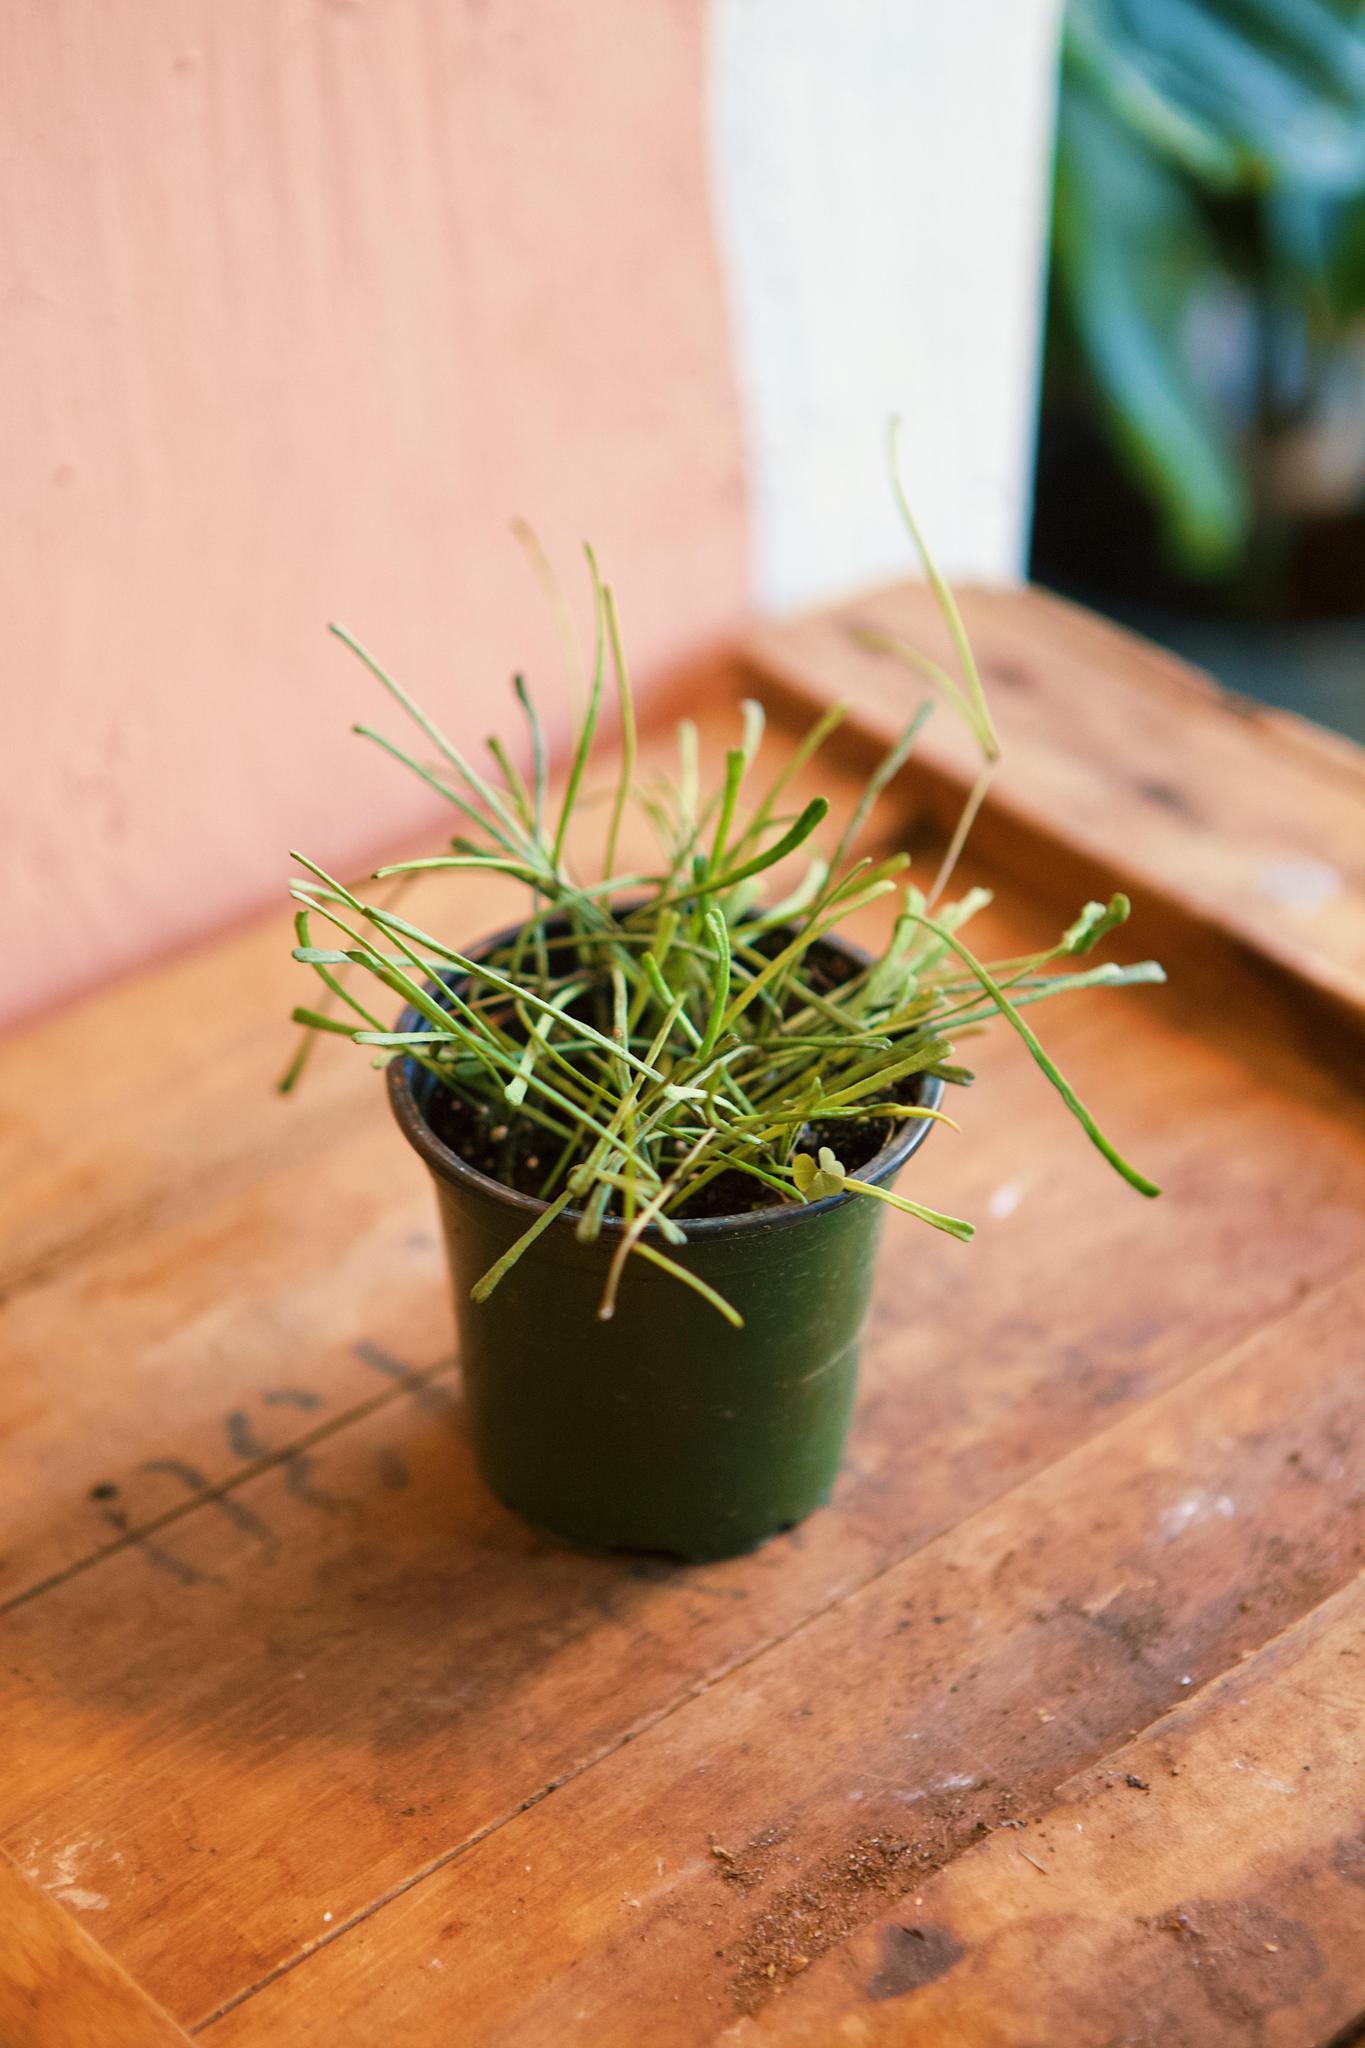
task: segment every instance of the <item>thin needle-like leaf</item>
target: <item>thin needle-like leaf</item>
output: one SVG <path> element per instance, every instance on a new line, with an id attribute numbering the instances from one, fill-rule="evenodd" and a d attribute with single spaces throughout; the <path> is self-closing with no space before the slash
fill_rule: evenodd
<path id="1" fill-rule="evenodd" d="M 893 417 L 888 429 L 888 456 L 894 493 L 902 516 L 948 630 L 962 669 L 966 695 L 971 708 L 971 723 L 985 757 L 992 761 L 999 759 L 1001 748 L 971 646 L 954 596 L 939 571 L 916 522 L 903 482 L 899 456 L 900 421 Z"/>
<path id="2" fill-rule="evenodd" d="M 535 1220 L 507 1251 L 477 1280 L 471 1290 L 472 1300 L 481 1303 L 488 1299 L 503 1279 L 530 1247 L 568 1206 L 571 1199 L 570 1191 L 566 1188 L 555 1200 L 546 1206 Z"/>
<path id="3" fill-rule="evenodd" d="M 637 749 L 637 736 L 633 695 L 623 649 L 619 618 L 614 593 L 609 586 L 604 586 L 604 602 L 614 673 L 616 678 L 621 729 L 621 762 L 606 843 L 605 858 L 605 873 L 608 878 L 614 876 L 619 835 L 627 798 L 634 780 Z"/>
<path id="4" fill-rule="evenodd" d="M 1103 1134 L 1090 1113 L 1045 1050 L 1030 1026 L 1019 1014 L 1015 1005 L 989 971 L 948 928 L 925 916 L 920 920 L 954 951 L 978 980 L 996 1008 L 1023 1040 L 1035 1060 L 1081 1125 L 1092 1142 L 1127 1182 L 1148 1197 L 1160 1194 L 1160 1187 L 1144 1176 L 1123 1157 Z"/>
<path id="5" fill-rule="evenodd" d="M 534 530 L 525 518 L 517 517 L 512 520 L 512 531 L 523 549 L 546 598 L 558 635 L 572 702 L 575 706 L 582 701 L 585 685 L 585 675 L 581 648 L 563 589 L 546 552 Z"/>
<path id="6" fill-rule="evenodd" d="M 460 751 L 433 722 L 395 679 L 388 675 L 375 658 L 347 629 L 334 622 L 329 628 L 363 663 L 451 765 L 483 804 L 500 818 L 504 827 L 515 839 L 520 837 L 520 828 L 516 819 L 491 784 L 473 768 Z"/>
<path id="7" fill-rule="evenodd" d="M 733 1327 L 741 1330 L 744 1326 L 744 1318 L 722 1295 L 688 1267 L 648 1244 L 636 1243 L 635 1254 L 664 1271 L 699 1295 L 721 1314 Z"/>
<path id="8" fill-rule="evenodd" d="M 849 851 L 856 841 L 882 792 L 904 764 L 933 708 L 927 700 L 918 709 L 903 732 L 869 779 L 847 824 L 830 863 L 831 872 L 838 874 Z"/>
<path id="9" fill-rule="evenodd" d="M 953 874 L 995 773 L 995 762 L 987 761 L 974 783 L 963 806 L 955 829 L 928 894 L 927 904 L 932 908 L 942 894 Z"/>
<path id="10" fill-rule="evenodd" d="M 680 722 L 676 776 L 640 778 L 640 746 L 615 597 L 587 552 L 597 615 L 593 672 L 581 700 L 558 808 L 551 810 L 545 736 L 523 679 L 513 681 L 531 738 L 528 772 L 497 735 L 487 743 L 497 773 L 483 774 L 351 636 L 338 630 L 440 757 L 433 765 L 368 727 L 362 733 L 462 813 L 446 848 L 381 869 L 393 891 L 446 870 L 468 891 L 491 875 L 526 887 L 530 907 L 508 936 L 486 949 L 459 949 L 399 913 L 395 901 L 367 900 L 301 856 L 295 955 L 322 983 L 323 997 L 293 1011 L 307 1038 L 350 1037 L 379 1065 L 407 1060 L 448 1093 L 452 1131 L 471 1116 L 486 1147 L 491 1132 L 512 1185 L 544 1205 L 473 1289 L 482 1302 L 547 1230 L 571 1228 L 605 1263 L 600 1314 L 610 1317 L 631 1259 L 653 1266 L 738 1326 L 736 1307 L 697 1273 L 687 1253 L 688 1219 L 715 1206 L 717 1186 L 753 1184 L 747 1209 L 828 1199 L 875 1199 L 962 1239 L 972 1227 L 864 1177 L 864 1168 L 897 1125 L 953 1119 L 916 1098 L 919 1074 L 966 1086 L 973 1077 L 955 1056 L 959 1039 L 1003 1016 L 1110 1163 L 1144 1193 L 1156 1190 L 1112 1148 L 1021 1016 L 1026 1007 L 1060 993 L 1160 979 L 1155 964 L 1075 966 L 1127 916 L 1127 898 L 1088 904 L 1054 946 L 984 967 L 957 934 L 988 896 L 982 889 L 937 908 L 985 796 L 999 744 L 957 607 L 903 506 L 956 653 L 957 674 L 877 626 L 859 634 L 924 674 L 973 731 L 984 757 L 928 896 L 912 885 L 881 955 L 864 965 L 837 942 L 836 930 L 891 892 L 908 855 L 855 856 L 876 801 L 905 761 L 930 706 L 923 704 L 863 787 L 830 861 L 807 857 L 805 877 L 779 902 L 763 901 L 765 876 L 809 841 L 829 811 L 819 795 L 793 815 L 783 798 L 844 716 L 838 704 L 816 719 L 746 816 L 742 793 L 764 737 L 763 708 L 750 699 L 717 784 L 703 788 L 696 725 Z M 604 874 L 578 881 L 565 868 L 574 817 L 600 798 L 607 804 Z M 655 828 L 664 851 L 659 873 L 615 873 L 632 798 Z M 600 791 L 592 787 L 607 657 L 615 674 L 621 754 Z M 571 669 L 577 657 L 567 608 L 534 536 L 521 535 L 557 612 Z M 398 1026 L 360 1001 L 345 978 L 355 972 L 408 1007 Z M 331 927 L 317 944 L 309 920 Z"/>
<path id="11" fill-rule="evenodd" d="M 797 819 L 777 842 L 739 867 L 719 876 L 704 876 L 688 888 L 666 897 L 652 907 L 657 909 L 680 903 L 701 895 L 719 893 L 777 863 L 802 844 L 820 824 L 828 812 L 828 800 L 819 796 L 810 801 Z"/>
<path id="12" fill-rule="evenodd" d="M 604 589 L 591 548 L 586 548 L 586 553 L 592 576 L 595 597 L 596 645 L 593 676 L 587 706 L 581 726 L 562 803 L 552 849 L 552 865 L 556 871 L 560 868 L 564 844 L 593 742 L 599 715 L 603 682 L 606 632 L 606 603 Z"/>

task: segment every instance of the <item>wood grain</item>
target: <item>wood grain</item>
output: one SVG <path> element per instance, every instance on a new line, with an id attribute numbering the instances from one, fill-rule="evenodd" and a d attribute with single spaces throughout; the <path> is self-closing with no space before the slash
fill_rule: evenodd
<path id="1" fill-rule="evenodd" d="M 572 1557 L 534 1543 L 484 1499 L 448 1419 L 405 1399 L 252 1479 L 190 1512 L 10 1615 L 6 1723 L 26 1762 L 0 1803 L 4 1838 L 32 1861 L 84 1831 L 137 1852 L 93 1886 L 111 1897 L 101 1934 L 179 2017 L 192 2021 L 339 1922 L 487 1827 L 938 1531 L 1331 1278 L 1358 1248 L 1365 1170 L 1336 1121 L 1266 1090 L 1237 1062 L 1163 1025 L 1157 998 L 1145 1055 L 1117 1072 L 1098 1003 L 1057 1020 L 1078 1085 L 1106 1091 L 1119 1127 L 1144 1133 L 1144 1158 L 1171 1186 L 1161 1205 L 1143 1206 L 1076 1147 L 1074 1174 L 1049 1162 L 1057 1112 L 1033 1073 L 998 1040 L 981 1094 L 993 1098 L 996 1130 L 940 1152 L 933 1193 L 988 1219 L 992 1190 L 1022 1187 L 1018 1207 L 970 1252 L 897 1219 L 873 1317 L 858 1426 L 836 1508 L 755 1558 L 697 1578 Z M 157 1908 L 197 1841 L 196 1876 L 173 1915 Z M 1292 1126 L 1298 1152 L 1295 1188 L 1285 1189 L 1281 1141 Z M 74 1751 L 91 1767 L 79 1786 L 69 1776 Z M 1089 1256 L 1078 1266 L 1072 1242 L 1083 1226 Z"/>
<path id="2" fill-rule="evenodd" d="M 454 2027 L 471 2043 L 540 2048 L 588 2037 L 599 2048 L 698 2043 L 762 2011 L 826 1952 L 996 1828 L 1002 1845 L 1032 1842 L 1016 1825 L 1046 1810 L 1076 1768 L 1104 1755 L 1357 1575 L 1365 1548 L 1365 1493 L 1343 1500 L 1342 1463 L 1365 1423 L 1365 1381 L 1360 1372 L 1365 1273 L 1360 1274 L 1103 1433 L 850 1596 L 419 1885 L 348 1930 L 209 2029 L 222 2048 L 257 2048 L 278 2038 L 353 2044 Z"/>
<path id="3" fill-rule="evenodd" d="M 1358 1579 L 1256 1655 L 1065 1787 L 1058 1804 L 1022 1833 L 997 1833 L 798 1983 L 755 2024 L 734 2030 L 734 2042 L 817 2048 L 838 2040 L 866 2048 L 922 2040 L 973 2048 L 1022 2048 L 1063 2038 L 1070 2048 L 1107 2048 L 1118 2039 L 1137 2048 L 1325 2048 L 1354 2037 L 1365 2006 L 1365 1833 L 1361 1781 L 1365 1694 L 1365 1581 Z"/>
<path id="4" fill-rule="evenodd" d="M 0 2043 L 5 2048 L 178 2048 L 185 2048 L 190 2038 L 151 2002 L 66 1911 L 0 1857 Z"/>
<path id="5" fill-rule="evenodd" d="M 0 1346 L 9 1368 L 0 1402 L 0 1430 L 6 1438 L 6 1479 L 0 1517 L 0 1606 L 29 1595 L 51 1577 L 173 1516 L 206 1491 L 312 1440 L 418 1374 L 452 1363 L 453 1336 L 429 1193 L 394 1137 L 386 1106 L 367 1090 L 323 1151 L 260 1168 L 250 1184 L 215 1198 L 211 1185 L 132 1239 L 107 1244 L 0 1306 Z"/>
<path id="6" fill-rule="evenodd" d="M 313 995 L 311 980 L 290 958 L 291 923 L 283 910 L 235 936 L 100 993 L 97 1003 L 61 1013 L 4 1047 L 0 1059 L 0 1298 L 57 1271 L 65 1259 L 131 1240 L 169 1218 L 182 1219 L 204 1189 L 215 1199 L 252 1189 L 262 1170 L 317 1153 L 340 1128 L 358 1122 L 381 1123 L 370 1076 L 360 1059 L 316 1058 L 298 1095 L 285 1102 L 274 1088 L 294 1046 L 291 1007 Z M 420 899 L 462 926 L 501 916 L 510 898 L 495 886 L 445 881 Z"/>

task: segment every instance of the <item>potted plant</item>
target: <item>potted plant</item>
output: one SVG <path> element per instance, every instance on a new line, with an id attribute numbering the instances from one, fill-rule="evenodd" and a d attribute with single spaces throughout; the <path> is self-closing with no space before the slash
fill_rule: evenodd
<path id="1" fill-rule="evenodd" d="M 973 1228 L 892 1187 L 943 1112 L 944 1089 L 971 1081 L 953 1053 L 956 1037 L 1000 1016 L 1012 1027 L 1111 1165 L 1145 1194 L 1158 1191 L 1115 1152 L 1040 1045 L 1022 1012 L 1057 989 L 1160 980 L 1156 965 L 1071 967 L 1128 914 L 1126 900 L 1089 904 L 1052 950 L 988 968 L 961 936 L 984 892 L 946 900 L 952 873 L 999 749 L 954 599 L 923 556 L 958 653 L 957 676 L 895 645 L 971 723 L 984 766 L 938 874 L 926 890 L 900 882 L 909 856 L 859 857 L 855 845 L 878 794 L 906 761 L 930 706 L 919 707 L 825 850 L 814 852 L 829 806 L 819 797 L 793 809 L 788 791 L 843 715 L 826 712 L 765 785 L 753 771 L 764 715 L 750 702 L 715 788 L 700 787 L 695 729 L 682 722 L 677 776 L 637 789 L 635 718 L 614 600 L 588 551 L 596 614 L 595 658 L 562 795 L 552 796 L 540 723 L 523 681 L 514 685 L 529 733 L 529 773 L 495 740 L 491 773 L 472 762 L 348 634 L 341 632 L 441 761 L 436 769 L 368 728 L 359 728 L 446 797 L 460 817 L 447 853 L 378 871 L 399 881 L 438 868 L 513 876 L 529 892 L 524 917 L 496 935 L 437 937 L 301 858 L 295 953 L 326 985 L 324 1005 L 294 1012 L 307 1031 L 347 1034 L 386 1066 L 392 1111 L 435 1182 L 455 1291 L 468 1413 L 479 1465 L 497 1496 L 533 1523 L 588 1547 L 640 1549 L 695 1561 L 743 1552 L 798 1521 L 830 1494 L 848 1424 L 880 1220 L 888 1205 L 963 1240 Z M 600 877 L 571 868 L 565 846 L 589 779 L 609 668 L 619 708 L 621 747 L 603 817 Z M 855 911 L 900 889 L 902 899 L 885 949 L 871 960 L 840 935 Z M 631 802 L 644 807 L 661 851 L 646 871 L 622 872 L 617 850 Z M 777 901 L 764 895 L 771 870 L 801 856 L 801 873 Z M 357 995 L 352 970 L 361 969 L 380 994 Z"/>

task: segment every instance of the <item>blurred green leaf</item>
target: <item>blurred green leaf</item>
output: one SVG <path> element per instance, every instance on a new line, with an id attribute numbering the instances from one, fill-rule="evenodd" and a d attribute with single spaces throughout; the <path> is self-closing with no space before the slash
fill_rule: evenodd
<path id="1" fill-rule="evenodd" d="M 1107 107 L 1083 85 L 1067 92 L 1060 114 L 1054 233 L 1059 275 L 1070 314 L 1120 448 L 1162 512 L 1175 546 L 1192 569 L 1210 574 L 1236 560 L 1251 520 L 1249 491 L 1234 440 L 1208 393 L 1193 374 L 1181 339 L 1195 302 L 1222 268 L 1217 246 L 1178 175 L 1114 120 Z"/>
<path id="2" fill-rule="evenodd" d="M 1120 457 L 1150 498 L 1185 572 L 1208 577 L 1228 572 L 1243 554 L 1252 525 L 1254 448 L 1272 419 L 1310 411 L 1315 381 L 1339 358 L 1347 324 L 1365 312 L 1365 8 L 1353 0 L 1069 0 L 1065 38 L 1054 226 L 1056 280 Z"/>
<path id="3" fill-rule="evenodd" d="M 1127 125 L 1154 147 L 1214 184 L 1295 181 L 1350 190 L 1365 177 L 1365 32 L 1360 6 L 1334 6 L 1327 0 L 1073 0 L 1068 19 L 1068 61 L 1081 67 Z"/>

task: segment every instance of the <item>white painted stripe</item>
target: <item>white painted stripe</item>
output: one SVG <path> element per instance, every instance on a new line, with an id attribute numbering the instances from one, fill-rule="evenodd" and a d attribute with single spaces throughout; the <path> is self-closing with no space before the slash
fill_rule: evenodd
<path id="1" fill-rule="evenodd" d="M 717 229 L 728 280 L 747 440 L 754 595 L 761 607 L 788 610 L 907 572 L 907 549 L 885 486 L 882 433 L 889 413 L 902 414 L 911 498 L 945 569 L 955 576 L 1010 581 L 1023 567 L 1030 495 L 1055 85 L 1057 0 L 710 0 L 709 128 Z"/>

